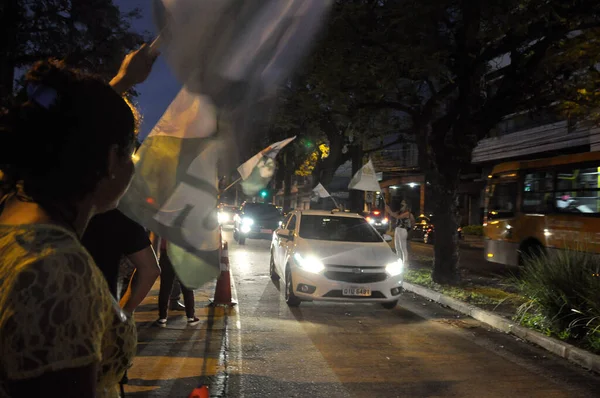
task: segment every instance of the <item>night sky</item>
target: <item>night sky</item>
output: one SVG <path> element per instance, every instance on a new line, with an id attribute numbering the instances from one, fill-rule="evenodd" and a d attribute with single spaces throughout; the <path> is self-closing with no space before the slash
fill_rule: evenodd
<path id="1" fill-rule="evenodd" d="M 143 120 L 140 133 L 140 138 L 145 138 L 152 128 L 160 118 L 179 90 L 181 86 L 174 78 L 171 73 L 163 58 L 159 57 L 154 66 L 151 74 L 146 82 L 137 86 L 136 89 L 140 94 L 136 100 L 138 108 L 143 116 Z M 142 10 L 142 18 L 133 22 L 133 30 L 142 33 L 146 32 L 154 36 L 157 34 L 152 18 L 152 0 L 115 0 L 115 3 L 125 12 L 137 7 Z"/>

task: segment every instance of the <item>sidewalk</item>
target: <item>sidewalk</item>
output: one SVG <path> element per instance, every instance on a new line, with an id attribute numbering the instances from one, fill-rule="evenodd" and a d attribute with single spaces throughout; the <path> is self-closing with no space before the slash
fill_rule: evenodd
<path id="1" fill-rule="evenodd" d="M 432 258 L 424 258 L 413 255 L 405 275 L 404 289 L 483 322 L 498 330 L 512 334 L 519 338 L 542 347 L 556 355 L 566 359 L 583 367 L 600 373 L 600 356 L 589 351 L 578 342 L 573 342 L 576 346 L 519 324 L 514 318 L 520 305 L 526 303 L 527 299 L 521 295 L 509 278 L 510 272 L 518 272 L 518 269 L 506 269 L 502 272 L 496 273 L 490 268 L 483 269 L 475 267 L 475 272 L 463 263 L 458 265 L 461 276 L 461 283 L 457 286 L 449 286 L 437 284 L 431 280 L 432 264 Z"/>
<path id="2" fill-rule="evenodd" d="M 128 372 L 129 382 L 125 387 L 126 397 L 186 397 L 203 379 L 203 374 L 209 378 L 203 380 L 211 383 L 211 396 L 222 396 L 225 391 L 224 376 L 222 372 L 225 365 L 223 352 L 227 343 L 226 338 L 227 325 L 236 310 L 219 307 L 208 307 L 209 299 L 214 293 L 216 281 L 210 282 L 195 291 L 196 316 L 202 320 L 199 324 L 188 327 L 184 312 L 170 310 L 167 326 L 163 328 L 152 325 L 158 316 L 157 312 L 158 294 L 160 282 L 159 279 L 134 315 L 138 329 L 138 352 L 133 366 Z M 207 335 L 210 339 L 207 345 Z"/>

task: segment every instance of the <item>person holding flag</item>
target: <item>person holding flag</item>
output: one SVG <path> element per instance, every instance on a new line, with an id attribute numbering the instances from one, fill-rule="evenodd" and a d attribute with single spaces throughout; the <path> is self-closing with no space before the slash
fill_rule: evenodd
<path id="1" fill-rule="evenodd" d="M 390 216 L 396 219 L 395 238 L 395 245 L 397 254 L 401 255 L 405 268 L 408 263 L 408 234 L 410 230 L 416 223 L 414 216 L 411 212 L 410 208 L 405 200 L 402 200 L 400 210 L 399 212 L 394 212 L 387 204 L 385 205 L 386 211 Z"/>
<path id="2" fill-rule="evenodd" d="M 0 368 L 7 370 L 0 377 L 0 396 L 119 397 L 118 385 L 136 352 L 136 328 L 133 319 L 120 309 L 103 275 L 80 241 L 92 216 L 115 208 L 130 183 L 134 169 L 131 156 L 135 147 L 136 117 L 129 104 L 114 87 L 138 83 L 140 76 L 134 65 L 151 65 L 152 60 L 147 58 L 147 49 L 126 57 L 122 73 L 110 85 L 98 78 L 70 68 L 56 60 L 39 61 L 24 77 L 28 97 L 0 113 L 0 168 L 3 172 L 3 197 L 0 201 L 0 281 L 1 347 Z"/>

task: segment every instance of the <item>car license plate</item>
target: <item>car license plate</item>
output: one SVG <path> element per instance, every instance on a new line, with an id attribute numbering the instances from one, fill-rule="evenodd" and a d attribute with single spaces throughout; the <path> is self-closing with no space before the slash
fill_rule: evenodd
<path id="1" fill-rule="evenodd" d="M 261 229 L 261 233 L 266 234 L 271 234 L 273 231 L 274 230 L 266 229 Z"/>
<path id="2" fill-rule="evenodd" d="M 344 288 L 342 292 L 343 296 L 371 296 L 371 290 L 370 288 L 362 287 L 350 287 L 348 288 Z"/>

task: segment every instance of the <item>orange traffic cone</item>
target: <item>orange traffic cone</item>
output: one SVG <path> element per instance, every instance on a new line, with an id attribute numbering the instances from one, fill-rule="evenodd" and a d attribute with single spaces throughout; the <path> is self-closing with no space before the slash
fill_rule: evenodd
<path id="1" fill-rule="evenodd" d="M 208 387 L 204 385 L 193 390 L 188 397 L 189 398 L 210 398 Z"/>
<path id="2" fill-rule="evenodd" d="M 231 290 L 231 282 L 229 262 L 228 251 L 228 242 L 226 241 L 222 243 L 220 262 L 221 273 L 217 281 L 214 298 L 211 301 L 211 305 L 233 306 L 237 305 L 237 301 L 233 300 Z"/>

